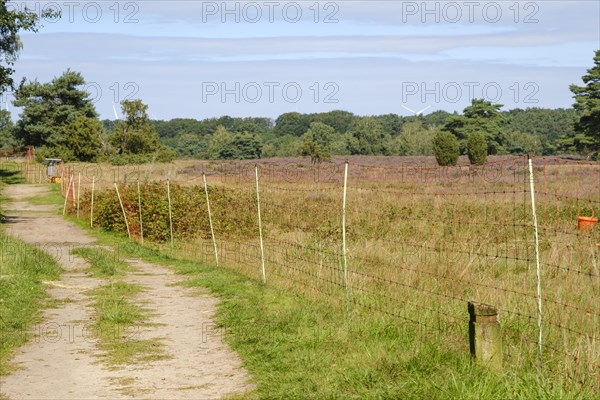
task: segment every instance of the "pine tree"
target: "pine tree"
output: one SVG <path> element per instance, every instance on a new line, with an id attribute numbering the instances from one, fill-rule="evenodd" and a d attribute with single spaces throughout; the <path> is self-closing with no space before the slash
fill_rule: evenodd
<path id="1" fill-rule="evenodd" d="M 573 134 L 562 136 L 559 141 L 559 147 L 564 150 L 569 151 L 574 151 L 583 154 L 600 156 L 600 50 L 596 50 L 594 60 L 594 67 L 587 70 L 587 74 L 581 77 L 586 86 L 571 85 L 569 89 L 573 92 L 576 103 L 572 106 L 582 114 L 575 125 L 575 131 Z"/>

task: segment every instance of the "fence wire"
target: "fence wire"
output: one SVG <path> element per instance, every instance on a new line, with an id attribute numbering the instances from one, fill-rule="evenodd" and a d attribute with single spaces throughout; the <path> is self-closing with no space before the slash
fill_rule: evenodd
<path id="1" fill-rule="evenodd" d="M 600 164 L 553 157 L 537 157 L 533 159 L 539 242 L 541 299 L 537 289 L 536 258 L 528 167 L 526 157 L 507 157 L 479 166 L 443 167 L 349 163 L 346 212 L 348 277 L 344 281 L 342 233 L 343 160 L 326 165 L 293 164 L 282 166 L 264 163 L 258 165 L 264 256 L 260 252 L 254 164 L 226 165 L 211 172 L 194 170 L 170 178 L 172 209 L 168 206 L 166 180 L 144 180 L 141 185 L 141 201 L 137 196 L 137 180 L 122 180 L 119 186 L 132 237 L 139 237 L 141 219 L 146 244 L 169 242 L 169 212 L 173 221 L 174 251 L 190 259 L 214 264 L 216 248 L 220 265 L 261 281 L 263 261 L 267 284 L 298 291 L 344 309 L 347 288 L 352 319 L 374 312 L 400 319 L 457 343 L 467 336 L 466 303 L 471 300 L 495 306 L 500 312 L 505 362 L 518 367 L 534 367 L 538 356 L 538 301 L 543 302 L 542 372 L 560 375 L 567 384 L 600 386 L 600 228 L 592 223 L 600 213 Z M 94 226 L 122 232 L 126 226 L 117 213 L 114 190 L 107 189 L 96 192 Z M 202 173 L 206 173 L 215 240 L 213 244 L 208 218 Z M 79 210 L 82 218 L 89 218 L 90 190 L 83 190 Z M 75 199 L 71 199 L 66 211 L 75 213 Z M 63 182 L 74 172 L 65 170 Z"/>

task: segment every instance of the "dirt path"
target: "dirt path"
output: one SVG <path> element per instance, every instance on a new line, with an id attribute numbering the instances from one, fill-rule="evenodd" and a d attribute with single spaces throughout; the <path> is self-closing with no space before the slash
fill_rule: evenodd
<path id="1" fill-rule="evenodd" d="M 174 284 L 184 279 L 164 267 L 145 263 L 139 260 L 129 260 L 139 272 L 130 274 L 125 281 L 142 285 L 145 289 L 139 297 L 152 312 L 149 323 L 134 335 L 136 339 L 161 339 L 170 358 L 147 363 L 111 368 L 98 362 L 96 340 L 90 333 L 93 316 L 90 299 L 83 293 L 106 282 L 90 277 L 86 271 L 87 265 L 83 259 L 70 254 L 70 250 L 78 246 L 91 246 L 95 242 L 84 231 L 56 215 L 56 207 L 33 206 L 27 202 L 26 198 L 46 193 L 45 186 L 28 185 L 11 185 L 4 192 L 13 202 L 5 205 L 7 220 L 5 227 L 7 233 L 40 247 L 55 257 L 66 270 L 60 281 L 49 285 L 50 295 L 62 301 L 59 307 L 45 311 L 44 321 L 34 327 L 33 332 L 40 335 L 17 351 L 13 361 L 19 369 L 9 376 L 0 377 L 0 393 L 11 399 L 140 399 L 211 399 L 245 391 L 251 388 L 248 375 L 240 366 L 240 360 L 214 332 L 212 319 L 215 309 L 216 299 Z"/>

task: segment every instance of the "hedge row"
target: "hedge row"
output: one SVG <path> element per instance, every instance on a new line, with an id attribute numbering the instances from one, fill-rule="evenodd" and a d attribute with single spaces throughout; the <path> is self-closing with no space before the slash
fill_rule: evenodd
<path id="1" fill-rule="evenodd" d="M 251 194 L 223 187 L 214 186 L 208 188 L 215 234 L 220 238 L 240 238 L 257 234 L 256 200 Z M 204 187 L 200 186 L 184 186 L 170 183 L 173 229 L 174 239 L 184 239 L 196 237 L 211 238 Z M 170 240 L 168 197 L 166 181 L 140 184 L 140 193 L 144 239 L 160 242 Z M 93 221 L 94 225 L 108 231 L 128 233 L 115 188 L 94 192 L 94 212 Z M 140 229 L 137 184 L 119 185 L 119 190 L 132 236 L 140 237 Z M 90 216 L 91 202 L 91 191 L 87 191 L 81 195 L 80 208 L 80 215 Z M 75 211 L 74 207 L 70 206 L 69 211 L 72 215 Z"/>

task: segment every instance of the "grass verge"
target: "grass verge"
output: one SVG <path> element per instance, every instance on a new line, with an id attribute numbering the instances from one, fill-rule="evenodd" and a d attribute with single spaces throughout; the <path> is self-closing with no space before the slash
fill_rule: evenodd
<path id="1" fill-rule="evenodd" d="M 60 265 L 49 255 L 41 251 L 34 246 L 9 236 L 0 227 L 0 376 L 10 373 L 12 369 L 9 361 L 15 349 L 27 342 L 33 335 L 27 331 L 41 319 L 41 311 L 44 306 L 48 306 L 50 297 L 45 290 L 43 281 L 57 280 L 62 272 Z M 16 163 L 1 163 L 0 168 L 0 190 L 8 184 L 24 183 L 23 177 Z M 2 204 L 7 200 L 0 192 L 0 222 L 3 222 Z"/>
<path id="2" fill-rule="evenodd" d="M 94 305 L 96 312 L 95 332 L 99 340 L 99 347 L 103 352 L 102 359 L 112 365 L 128 364 L 145 362 L 169 358 L 164 351 L 164 346 L 160 339 L 141 339 L 135 337 L 148 318 L 150 312 L 134 301 L 134 296 L 142 291 L 142 286 L 121 282 L 112 282 L 85 293 L 94 299 Z"/>
<path id="3" fill-rule="evenodd" d="M 72 254 L 80 256 L 90 263 L 90 270 L 93 276 L 102 278 L 118 276 L 122 276 L 125 272 L 129 270 L 129 265 L 124 261 L 119 258 L 117 253 L 102 248 L 92 247 L 79 247 L 71 250 Z"/>
<path id="4" fill-rule="evenodd" d="M 32 336 L 27 332 L 32 325 L 40 320 L 41 310 L 47 303 L 49 296 L 44 287 L 43 281 L 58 279 L 62 270 L 58 263 L 49 255 L 39 250 L 34 246 L 13 238 L 0 230 L 0 257 L 1 261 L 0 276 L 0 374 L 7 374 L 12 369 L 7 362 L 16 348 L 24 344 Z"/>
<path id="5" fill-rule="evenodd" d="M 62 206 L 64 202 L 64 199 L 61 194 L 59 184 L 44 184 L 49 188 L 49 192 L 42 195 L 32 196 L 24 200 L 33 205 L 53 205 L 57 206 L 57 211 L 62 211 L 62 209 L 59 209 L 58 206 Z"/>
<path id="6" fill-rule="evenodd" d="M 94 329 L 98 339 L 103 361 L 112 366 L 117 366 L 122 364 L 139 363 L 169 358 L 164 349 L 164 345 L 159 338 L 147 339 L 142 339 L 135 337 L 143 326 L 148 326 L 147 322 L 151 311 L 145 308 L 134 299 L 143 290 L 142 286 L 119 281 L 114 281 L 85 293 L 94 300 L 95 316 Z M 90 263 L 90 270 L 95 277 L 104 278 L 113 278 L 123 276 L 126 272 L 132 270 L 129 264 L 121 259 L 118 252 L 96 247 L 80 247 L 71 250 L 71 253 L 82 257 Z"/>
<path id="7" fill-rule="evenodd" d="M 0 183 L 10 184 L 25 183 L 25 180 L 23 174 L 22 169 L 18 163 L 14 162 L 0 162 Z"/>
<path id="8" fill-rule="evenodd" d="M 9 184 L 24 183 L 24 179 L 16 163 L 9 162 L 0 163 L 0 191 L 1 191 L 3 187 Z M 8 199 L 0 192 L 0 224 L 4 221 L 4 217 L 2 208 L 2 204 Z"/>
<path id="9" fill-rule="evenodd" d="M 557 382 L 538 382 L 535 370 L 519 369 L 508 369 L 502 374 L 492 373 L 471 363 L 466 336 L 463 344 L 448 344 L 443 335 L 437 337 L 411 324 L 403 324 L 401 320 L 373 314 L 345 321 L 343 312 L 318 301 L 260 284 L 229 270 L 171 258 L 156 251 L 141 247 L 115 235 L 95 231 L 99 241 L 118 246 L 119 253 L 170 266 L 189 278 L 184 285 L 207 288 L 222 300 L 219 304 L 216 323 L 211 333 L 223 338 L 242 358 L 244 366 L 252 376 L 257 389 L 238 398 L 363 398 L 508 399 L 588 399 L 598 395 L 591 388 L 573 387 Z"/>

